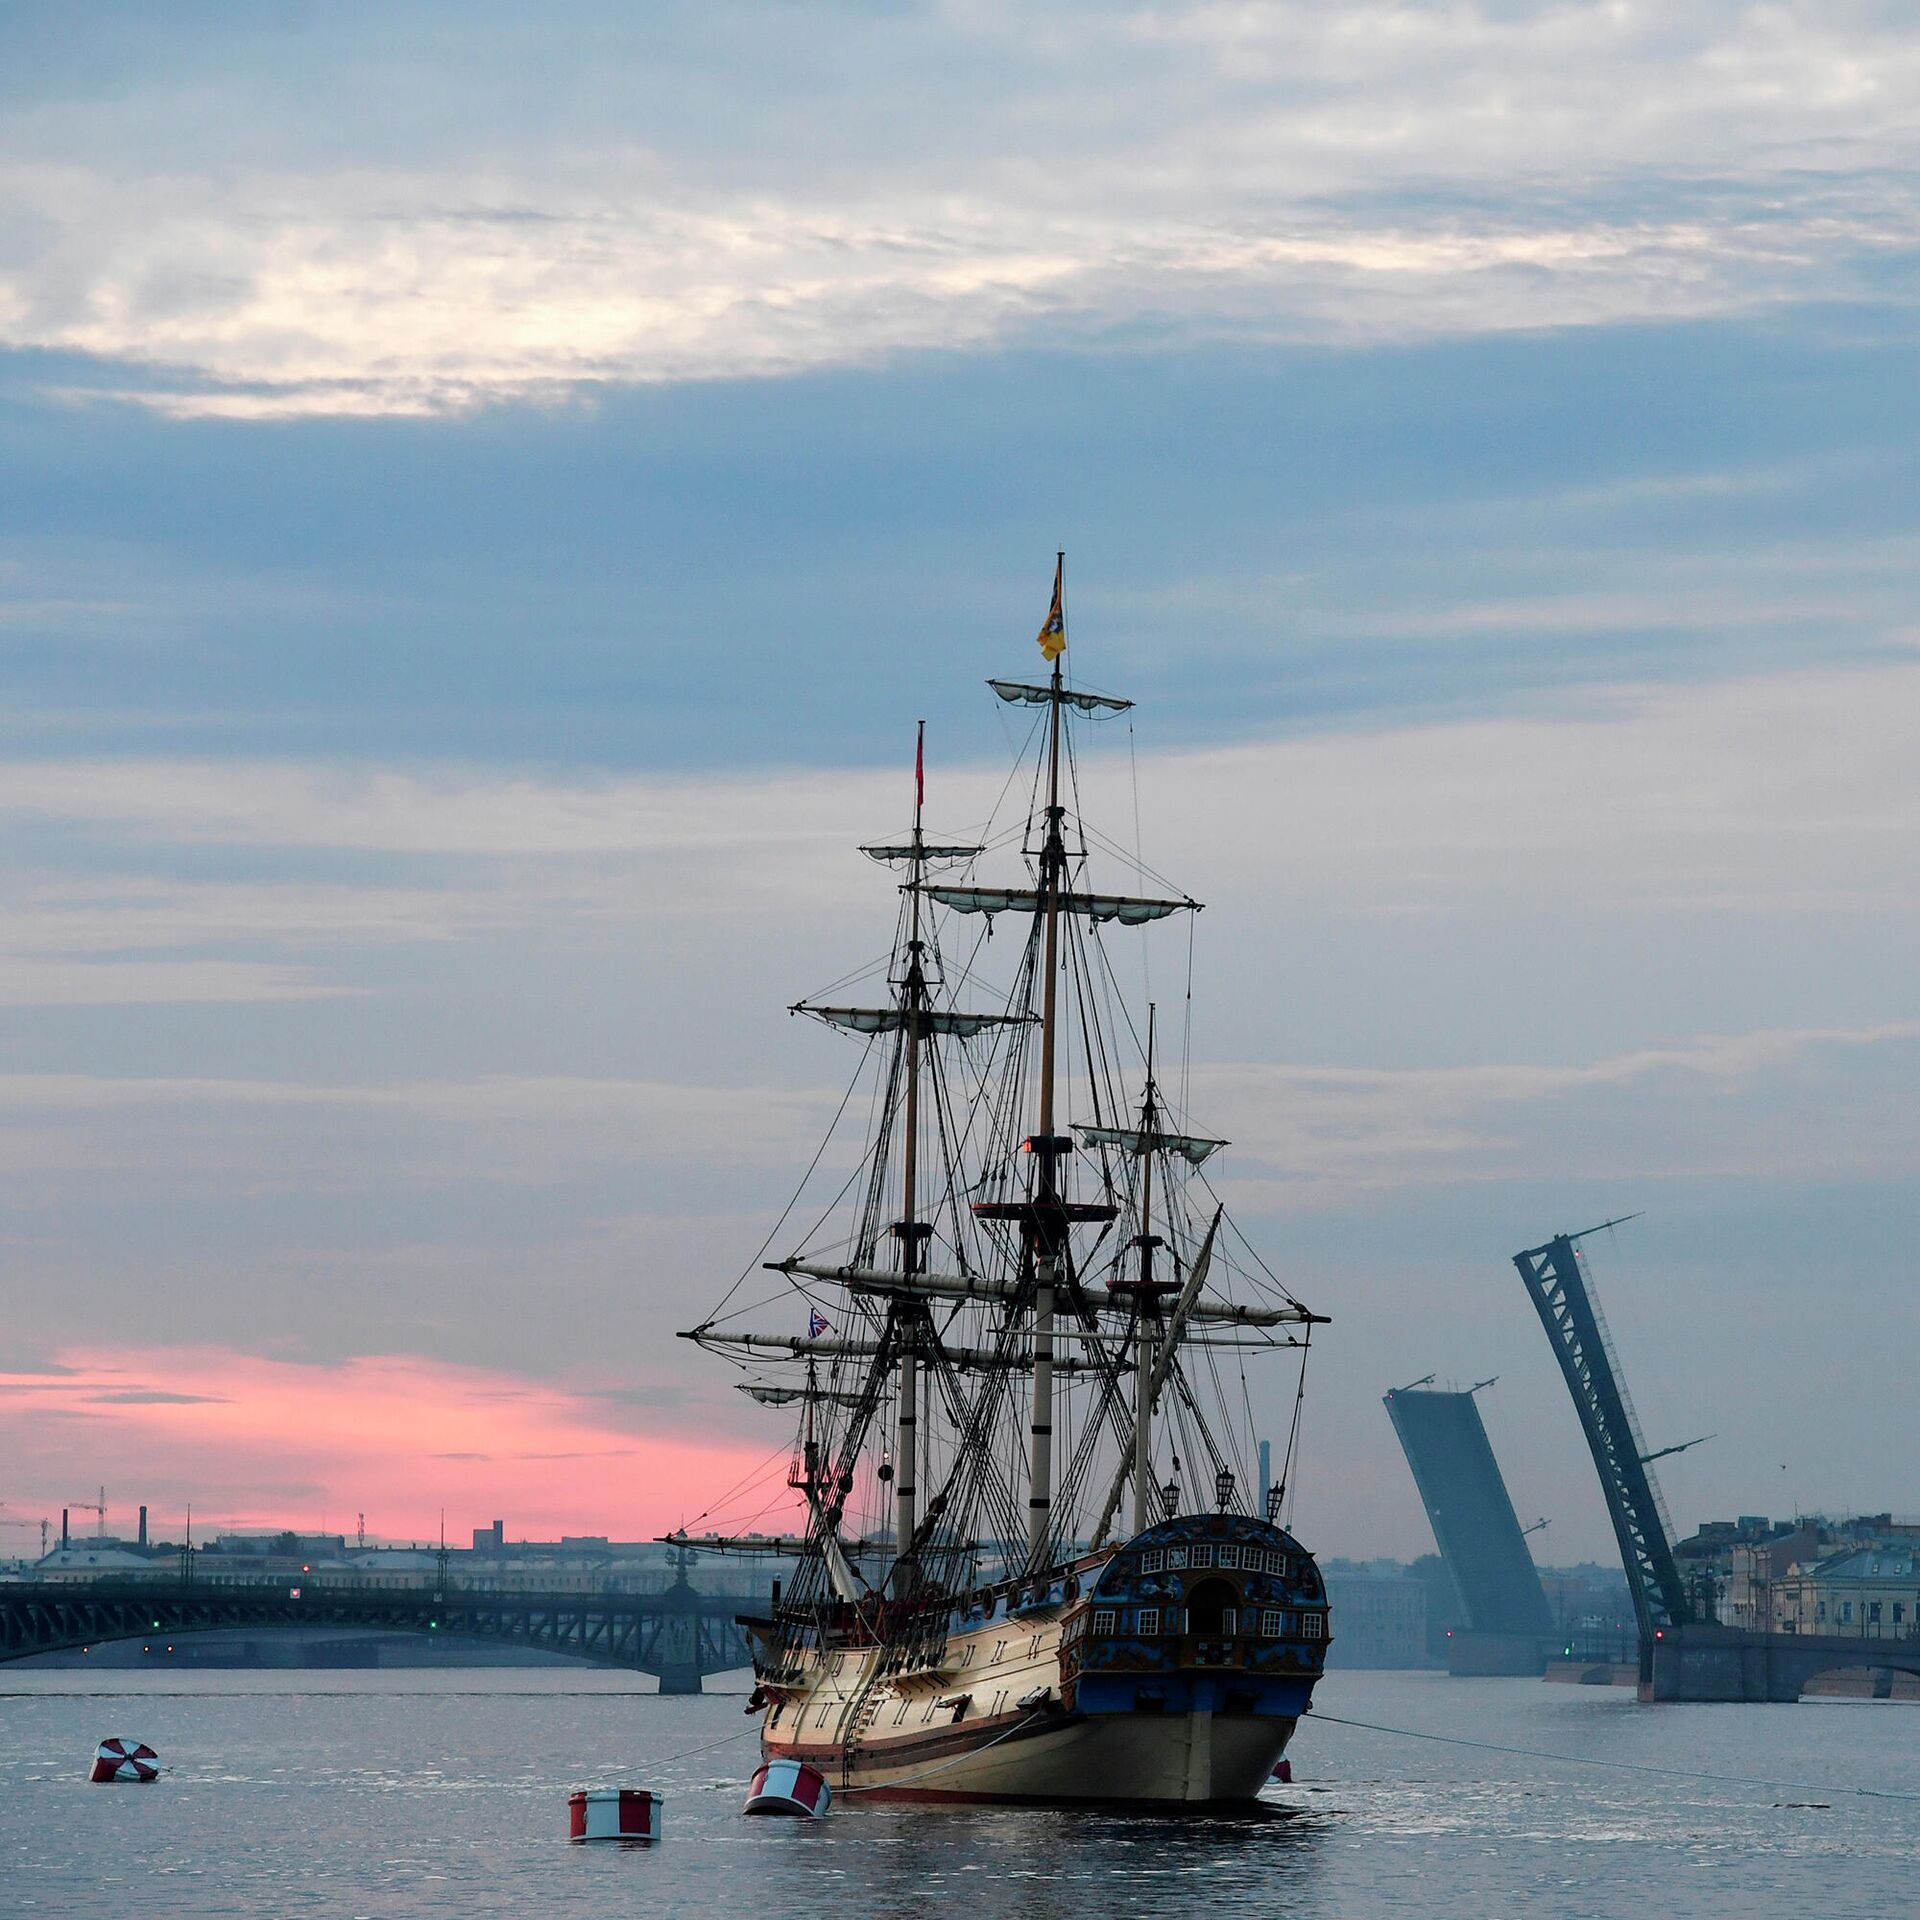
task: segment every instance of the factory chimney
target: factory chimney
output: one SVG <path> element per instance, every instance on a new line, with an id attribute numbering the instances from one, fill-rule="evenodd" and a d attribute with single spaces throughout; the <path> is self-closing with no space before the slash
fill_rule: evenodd
<path id="1" fill-rule="evenodd" d="M 143 1503 L 138 1509 L 138 1546 L 144 1550 L 148 1544 L 148 1507 Z"/>
<path id="2" fill-rule="evenodd" d="M 61 1545 L 63 1550 L 69 1546 L 70 1540 L 70 1532 L 69 1509 L 63 1507 L 62 1513 Z"/>

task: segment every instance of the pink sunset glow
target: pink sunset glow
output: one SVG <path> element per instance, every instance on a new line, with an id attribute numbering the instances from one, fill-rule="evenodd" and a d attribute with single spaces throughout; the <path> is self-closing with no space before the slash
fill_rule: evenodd
<path id="1" fill-rule="evenodd" d="M 772 1526 L 784 1523 L 788 1495 L 781 1461 L 760 1448 L 694 1439 L 664 1428 L 613 1396 L 405 1355 L 368 1355 L 327 1366 L 305 1365 L 206 1347 L 128 1350 L 92 1347 L 65 1349 L 44 1369 L 0 1374 L 0 1456 L 8 1465 L 0 1496 L 7 1519 L 50 1517 L 106 1486 L 109 1532 L 132 1534 L 136 1505 L 148 1504 L 155 1537 L 177 1538 L 186 1506 L 192 1503 L 196 1538 L 220 1528 L 278 1526 L 352 1533 L 362 1512 L 371 1538 L 436 1538 L 444 1509 L 448 1541 L 464 1545 L 470 1529 L 503 1518 L 509 1538 L 553 1538 L 568 1532 L 643 1539 L 681 1525 L 749 1479 L 754 1491 L 731 1495 L 737 1518 L 773 1499 Z M 74 1513 L 75 1531 L 92 1530 L 92 1513 Z M 22 1550 L 10 1530 L 0 1552 Z"/>

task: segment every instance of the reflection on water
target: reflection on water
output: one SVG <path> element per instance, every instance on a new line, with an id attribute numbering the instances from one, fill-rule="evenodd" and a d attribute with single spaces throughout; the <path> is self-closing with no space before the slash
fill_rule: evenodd
<path id="1" fill-rule="evenodd" d="M 1646 1709 L 1613 1691 L 1414 1675 L 1335 1673 L 1321 1687 L 1326 1712 L 1558 1755 L 1547 1759 L 1422 1742 L 1309 1719 L 1294 1742 L 1297 1781 L 1247 1813 L 1145 1818 L 1110 1811 L 874 1807 L 843 1801 L 825 1823 L 749 1820 L 739 1814 L 755 1746 L 738 1697 L 660 1700 L 627 1676 L 563 1670 L 151 1676 L 0 1669 L 0 1914 L 61 1916 L 135 1907 L 144 1915 L 577 1916 L 740 1913 L 741 1920 L 906 1920 L 937 1906 L 963 1915 L 1052 1920 L 1062 1914 L 1365 1917 L 1840 1914 L 1908 1911 L 1920 1855 L 1920 1708 L 1894 1702 Z M 589 1783 L 647 1786 L 666 1795 L 663 1844 L 650 1850 L 568 1846 L 566 1794 Z M 88 1787 L 85 1768 L 98 1739 L 116 1733 L 148 1739 L 170 1770 L 154 1787 Z M 1748 1786 L 1634 1771 L 1638 1767 L 1738 1773 L 1778 1784 Z"/>

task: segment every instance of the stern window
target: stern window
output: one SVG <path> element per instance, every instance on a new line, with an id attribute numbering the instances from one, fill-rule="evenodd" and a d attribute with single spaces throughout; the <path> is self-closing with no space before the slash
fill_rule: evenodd
<path id="1" fill-rule="evenodd" d="M 1139 1612 L 1139 1634 L 1143 1637 L 1157 1636 L 1160 1632 L 1161 1610 L 1157 1607 L 1142 1607 Z"/>
<path id="2" fill-rule="evenodd" d="M 1260 1630 L 1263 1637 L 1270 1638 L 1282 1637 L 1284 1631 L 1284 1613 L 1277 1609 L 1264 1609 L 1260 1617 Z"/>
<path id="3" fill-rule="evenodd" d="M 1165 1555 L 1161 1549 L 1152 1549 L 1143 1552 L 1140 1559 L 1140 1570 L 1142 1574 L 1152 1574 L 1162 1571 L 1165 1563 Z"/>
<path id="4" fill-rule="evenodd" d="M 1092 1627 L 1094 1635 L 1112 1635 L 1115 1631 L 1117 1615 L 1116 1610 L 1107 1608 L 1094 1609 Z"/>

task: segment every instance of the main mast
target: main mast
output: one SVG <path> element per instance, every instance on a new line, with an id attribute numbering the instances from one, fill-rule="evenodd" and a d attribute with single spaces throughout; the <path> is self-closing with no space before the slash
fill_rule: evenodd
<path id="1" fill-rule="evenodd" d="M 916 797 L 910 859 L 908 963 L 903 987 L 905 1006 L 905 1082 L 902 1216 L 895 1230 L 901 1244 L 901 1270 L 906 1284 L 904 1297 L 894 1305 L 894 1326 L 900 1345 L 896 1418 L 895 1591 L 903 1598 L 916 1583 L 908 1559 L 917 1529 L 917 1465 L 918 1332 L 923 1312 L 911 1295 L 914 1276 L 919 1270 L 919 1251 L 932 1226 L 917 1219 L 917 1167 L 920 1052 L 927 989 L 921 932 L 922 890 L 926 852 L 923 825 L 924 789 L 924 720 L 916 737 Z"/>
<path id="2" fill-rule="evenodd" d="M 1063 588 L 1064 552 L 1057 556 L 1054 598 L 1041 639 L 1051 661 L 1049 698 L 1048 799 L 1039 884 L 1041 910 L 1044 917 L 1042 1019 L 1038 1130 L 1032 1145 L 1039 1161 L 1032 1230 L 1036 1263 L 1033 1311 L 1033 1384 L 1031 1393 L 1027 1565 L 1034 1570 L 1044 1563 L 1052 1525 L 1052 1459 L 1055 1290 L 1065 1243 L 1065 1221 L 1059 1206 L 1058 1159 L 1066 1144 L 1056 1136 L 1054 1123 L 1057 1034 L 1057 989 L 1060 892 L 1066 857 L 1059 795 L 1063 681 L 1060 659 L 1066 645 Z"/>

